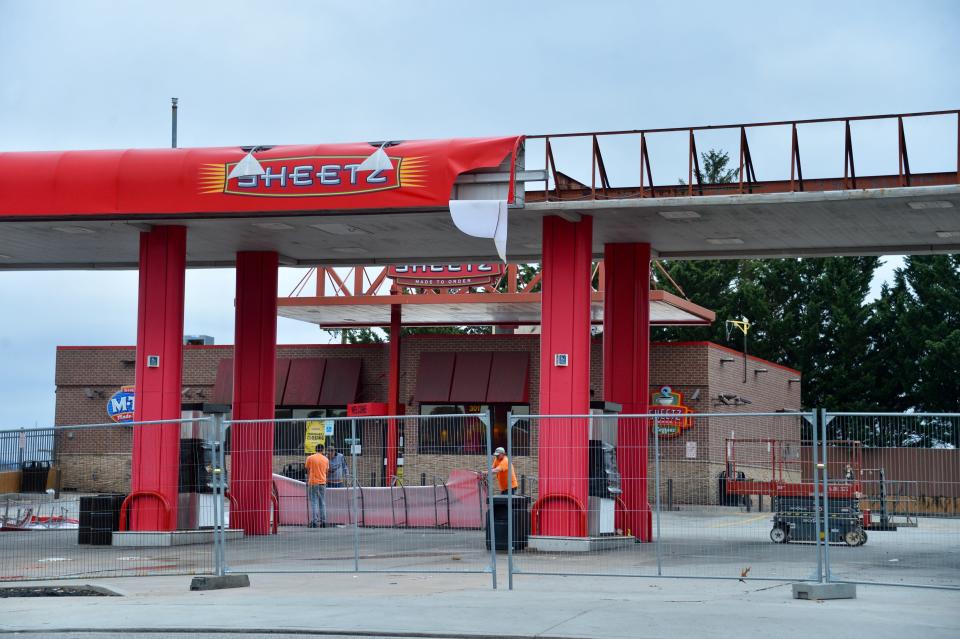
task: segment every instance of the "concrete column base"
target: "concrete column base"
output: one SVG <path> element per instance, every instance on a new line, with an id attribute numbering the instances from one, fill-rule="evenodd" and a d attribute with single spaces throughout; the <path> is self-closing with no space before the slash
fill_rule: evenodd
<path id="1" fill-rule="evenodd" d="M 856 599 L 856 585 L 849 583 L 793 583 L 793 599 L 821 600 L 842 599 Z"/>
<path id="2" fill-rule="evenodd" d="M 250 587 L 249 577 L 245 574 L 231 574 L 220 576 L 199 576 L 192 579 L 190 587 L 190 591 L 202 591 L 246 587 Z"/>

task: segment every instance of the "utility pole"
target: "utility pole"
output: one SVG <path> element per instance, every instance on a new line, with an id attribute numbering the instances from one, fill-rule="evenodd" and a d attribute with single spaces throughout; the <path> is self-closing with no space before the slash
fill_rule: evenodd
<path id="1" fill-rule="evenodd" d="M 177 118 L 178 102 L 178 98 L 174 97 L 171 98 L 172 120 L 172 148 L 177 148 Z"/>

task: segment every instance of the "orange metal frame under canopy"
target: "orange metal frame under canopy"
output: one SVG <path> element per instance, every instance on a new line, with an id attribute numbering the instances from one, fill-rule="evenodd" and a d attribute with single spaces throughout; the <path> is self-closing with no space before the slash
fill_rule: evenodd
<path id="1" fill-rule="evenodd" d="M 308 271 L 289 295 L 278 300 L 279 315 L 314 323 L 325 327 L 389 325 L 390 307 L 397 304 L 403 308 L 403 325 L 540 325 L 541 297 L 539 289 L 542 273 L 538 270 L 526 281 L 522 280 L 520 264 L 508 264 L 503 274 L 490 284 L 458 288 L 401 286 L 388 280 L 386 267 L 357 266 L 348 268 L 317 267 Z M 662 290 L 650 290 L 652 325 L 710 325 L 716 317 L 713 312 L 692 302 Z M 602 323 L 605 273 L 603 261 L 598 261 L 592 266 L 591 321 L 596 324 Z M 310 280 L 316 278 L 316 296 L 302 296 Z"/>

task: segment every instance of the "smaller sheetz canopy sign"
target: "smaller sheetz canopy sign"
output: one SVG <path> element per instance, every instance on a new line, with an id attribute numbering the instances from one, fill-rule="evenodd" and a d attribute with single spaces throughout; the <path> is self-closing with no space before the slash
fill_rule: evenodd
<path id="1" fill-rule="evenodd" d="M 513 137 L 394 142 L 384 148 L 391 168 L 362 169 L 360 164 L 378 148 L 368 143 L 260 147 L 254 153 L 264 171 L 263 175 L 229 178 L 232 168 L 246 156 L 241 147 L 182 149 L 0 153 L 0 217 L 11 219 L 73 218 L 159 214 L 170 217 L 208 213 L 265 212 L 364 209 L 377 210 L 447 208 L 455 179 L 462 173 L 477 169 L 498 167 L 510 156 L 511 174 L 522 137 Z"/>
<path id="2" fill-rule="evenodd" d="M 446 265 L 400 265 L 388 267 L 387 276 L 393 279 L 396 284 L 403 286 L 420 287 L 453 288 L 465 286 L 476 286 L 492 284 L 505 272 L 504 264 L 450 264 Z"/>

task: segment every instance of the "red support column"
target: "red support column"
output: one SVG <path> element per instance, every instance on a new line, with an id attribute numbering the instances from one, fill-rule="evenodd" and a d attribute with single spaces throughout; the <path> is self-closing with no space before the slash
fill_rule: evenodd
<path id="1" fill-rule="evenodd" d="M 622 404 L 624 414 L 646 414 L 648 409 L 650 321 L 649 312 L 650 244 L 607 244 L 605 248 L 604 347 L 604 400 Z M 620 419 L 618 428 L 617 457 L 623 488 L 622 501 L 627 510 L 622 515 L 623 527 L 641 541 L 651 541 L 651 513 L 647 493 L 648 423 L 641 419 Z"/>
<path id="2" fill-rule="evenodd" d="M 186 228 L 178 226 L 162 226 L 140 234 L 139 292 L 135 381 L 135 421 L 177 420 L 181 415 L 182 348 L 185 274 Z M 162 494 L 172 512 L 165 512 L 156 498 L 134 498 L 131 502 L 130 530 L 172 530 L 176 525 L 176 515 L 180 453 L 179 448 L 180 426 L 176 423 L 134 427 L 131 490 L 133 494 L 148 491 Z"/>
<path id="3" fill-rule="evenodd" d="M 275 252 L 238 252 L 237 256 L 234 373 L 233 420 L 266 420 L 260 423 L 234 424 L 231 428 L 231 463 L 230 490 L 237 506 L 231 513 L 231 526 L 243 529 L 247 535 L 270 534 L 272 464 L 275 414 L 277 295 L 278 257 Z"/>
<path id="4" fill-rule="evenodd" d="M 590 361 L 590 322 L 592 238 L 592 218 L 584 217 L 580 222 L 569 222 L 553 215 L 543 219 L 542 308 L 540 370 L 540 413 L 544 415 L 584 415 L 589 413 Z M 588 490 L 588 428 L 586 420 L 546 419 L 541 424 L 539 435 L 539 534 L 566 536 L 586 535 L 586 513 Z M 566 365 L 557 365 L 556 355 L 566 356 Z"/>
<path id="5" fill-rule="evenodd" d="M 393 416 L 398 414 L 400 408 L 399 393 L 401 333 L 401 304 L 391 304 L 391 317 L 389 351 L 388 404 L 388 415 Z M 397 473 L 398 443 L 398 425 L 396 419 L 389 419 L 387 429 L 387 443 L 386 447 L 387 467 L 386 479 L 388 487 Z"/>

